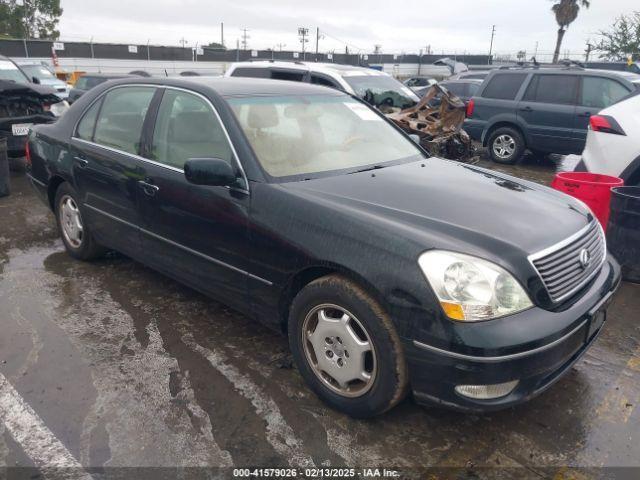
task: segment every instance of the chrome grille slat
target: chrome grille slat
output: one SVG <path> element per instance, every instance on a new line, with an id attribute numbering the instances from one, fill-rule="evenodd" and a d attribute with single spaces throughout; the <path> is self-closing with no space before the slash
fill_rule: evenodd
<path id="1" fill-rule="evenodd" d="M 550 282 L 563 273 L 563 270 L 568 269 L 574 266 L 580 266 L 579 260 L 575 258 L 580 252 L 572 252 L 571 258 L 567 259 L 562 263 L 550 270 L 538 268 L 539 273 L 544 276 Z M 586 247 L 592 255 L 592 258 L 597 258 L 597 255 L 601 252 L 602 240 L 598 239 L 592 243 L 590 247 Z"/>
<path id="2" fill-rule="evenodd" d="M 606 240 L 603 232 L 598 222 L 594 221 L 580 231 L 566 240 L 529 257 L 531 263 L 538 273 L 549 295 L 554 302 L 559 302 L 573 294 L 586 284 L 600 269 L 606 258 Z M 581 264 L 580 255 L 583 250 L 589 251 L 591 260 L 585 269 Z"/>
<path id="3" fill-rule="evenodd" d="M 551 254 L 550 254 L 539 260 L 544 265 L 554 261 L 582 248 L 588 242 L 593 239 L 594 230 L 590 229 L 585 234 L 585 236 L 581 238 L 575 243 L 566 246 Z"/>
<path id="4" fill-rule="evenodd" d="M 567 251 L 565 256 L 558 257 L 551 262 L 545 260 L 544 262 L 540 262 L 539 269 L 541 273 L 548 273 L 547 270 L 553 268 L 555 270 L 556 266 L 560 266 L 564 263 L 571 260 L 570 255 L 577 252 L 582 249 L 579 246 L 578 248 Z M 586 243 L 581 247 L 591 249 L 596 244 L 602 240 L 599 237 L 595 236 Z M 566 258 L 569 257 L 569 259 Z"/>

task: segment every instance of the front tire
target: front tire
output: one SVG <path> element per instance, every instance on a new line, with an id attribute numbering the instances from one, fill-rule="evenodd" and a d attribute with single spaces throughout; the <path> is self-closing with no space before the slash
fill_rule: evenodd
<path id="1" fill-rule="evenodd" d="M 399 338 L 389 317 L 378 303 L 363 289 L 345 277 L 337 275 L 330 275 L 316 280 L 305 287 L 296 297 L 291 306 L 288 326 L 289 340 L 294 360 L 305 381 L 320 398 L 332 407 L 353 417 L 364 418 L 375 416 L 389 410 L 405 397 L 408 385 L 407 367 Z"/>
<path id="2" fill-rule="evenodd" d="M 107 250 L 97 243 L 94 239 L 89 228 L 82 219 L 82 215 L 79 206 L 79 196 L 70 184 L 65 182 L 58 187 L 55 197 L 55 214 L 59 230 L 66 249 L 69 255 L 77 259 L 86 261 L 101 257 Z"/>
<path id="3" fill-rule="evenodd" d="M 524 139 L 518 130 L 508 127 L 503 127 L 497 129 L 491 133 L 488 143 L 488 148 L 489 154 L 493 161 L 501 164 L 514 165 L 522 159 L 526 147 Z"/>

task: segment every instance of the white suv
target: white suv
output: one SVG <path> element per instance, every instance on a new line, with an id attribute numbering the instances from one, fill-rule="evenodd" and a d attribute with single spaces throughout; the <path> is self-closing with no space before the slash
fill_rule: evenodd
<path id="1" fill-rule="evenodd" d="M 591 116 L 585 149 L 580 162 L 575 171 L 587 171 L 615 176 L 623 179 L 626 185 L 640 185 L 640 91 L 627 98 L 601 111 L 596 115 Z"/>
<path id="2" fill-rule="evenodd" d="M 413 106 L 420 100 L 413 91 L 386 73 L 369 68 L 331 63 L 296 62 L 276 61 L 257 61 L 233 63 L 225 73 L 225 77 L 245 77 L 295 81 L 316 84 L 338 89 L 354 95 L 383 110 L 387 108 L 394 108 L 405 109 Z"/>

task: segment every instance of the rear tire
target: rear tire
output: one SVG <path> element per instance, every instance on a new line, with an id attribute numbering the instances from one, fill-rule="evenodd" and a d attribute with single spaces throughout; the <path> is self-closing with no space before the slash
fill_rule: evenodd
<path id="1" fill-rule="evenodd" d="M 296 366 L 311 389 L 325 402 L 335 409 L 357 418 L 373 417 L 390 409 L 405 397 L 408 386 L 407 368 L 400 340 L 389 317 L 382 308 L 366 291 L 350 280 L 340 275 L 330 275 L 311 282 L 295 298 L 290 309 L 288 328 L 290 346 Z"/>
<path id="2" fill-rule="evenodd" d="M 492 132 L 488 141 L 488 148 L 489 154 L 493 161 L 502 164 L 513 165 L 517 163 L 522 159 L 526 146 L 524 139 L 518 130 L 510 127 L 501 127 Z"/>
<path id="3" fill-rule="evenodd" d="M 107 250 L 97 243 L 92 236 L 89 226 L 83 222 L 80 207 L 79 196 L 69 183 L 65 182 L 60 185 L 56 191 L 55 200 L 55 213 L 56 219 L 62 240 L 69 255 L 77 259 L 85 261 L 91 260 L 102 256 Z"/>

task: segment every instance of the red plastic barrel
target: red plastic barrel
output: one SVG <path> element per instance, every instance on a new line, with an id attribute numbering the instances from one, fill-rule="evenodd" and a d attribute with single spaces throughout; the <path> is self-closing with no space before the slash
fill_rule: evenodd
<path id="1" fill-rule="evenodd" d="M 570 195 L 582 201 L 590 208 L 601 224 L 606 231 L 610 213 L 611 191 L 613 187 L 623 186 L 625 182 L 621 179 L 616 177 L 600 174 L 585 172 L 565 172 L 557 174 L 551 186 L 555 189 Z"/>

